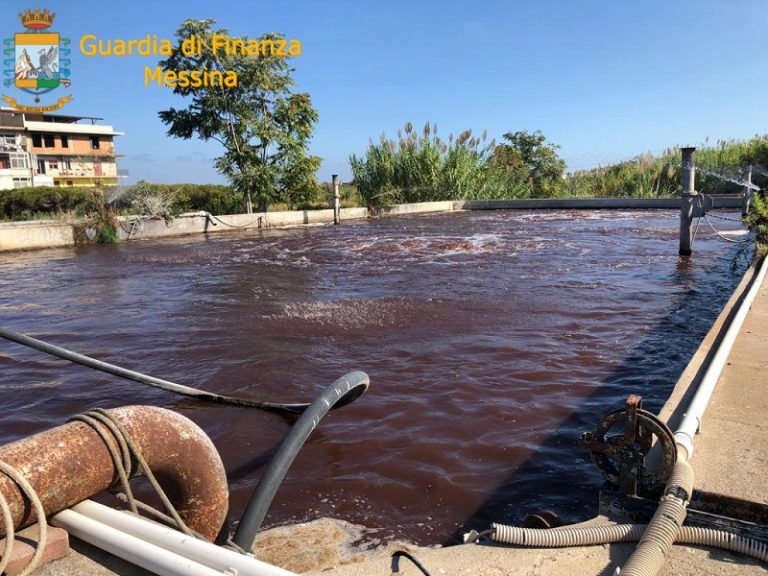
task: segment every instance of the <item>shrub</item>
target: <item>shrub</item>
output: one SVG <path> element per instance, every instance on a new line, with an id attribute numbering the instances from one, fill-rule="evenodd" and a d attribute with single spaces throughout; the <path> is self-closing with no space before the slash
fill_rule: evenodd
<path id="1" fill-rule="evenodd" d="M 350 162 L 355 185 L 362 200 L 369 205 L 442 200 L 523 197 L 529 194 L 517 173 L 488 163 L 496 147 L 494 140 L 486 144 L 487 134 L 483 133 L 482 137 L 473 137 L 471 130 L 466 130 L 454 139 L 453 135 L 449 135 L 447 142 L 439 138 L 437 126 L 426 123 L 420 135 L 409 121 L 398 133 L 397 141 L 388 139 L 384 133 L 377 144 L 371 142 L 364 156 L 351 155 Z"/>
<path id="2" fill-rule="evenodd" d="M 104 196 L 103 191 L 93 188 L 69 188 L 47 187 L 36 187 L 0 191 L 0 215 L 7 220 L 26 220 L 41 216 L 54 216 L 71 211 L 78 215 L 82 215 L 96 211 L 103 204 Z"/>
<path id="3" fill-rule="evenodd" d="M 751 203 L 750 212 L 745 220 L 750 229 L 755 233 L 758 244 L 762 245 L 763 251 L 768 245 L 768 202 L 762 194 L 754 194 Z"/>

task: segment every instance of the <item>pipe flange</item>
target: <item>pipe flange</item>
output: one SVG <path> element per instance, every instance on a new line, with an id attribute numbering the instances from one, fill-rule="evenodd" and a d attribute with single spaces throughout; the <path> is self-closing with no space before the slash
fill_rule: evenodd
<path id="1" fill-rule="evenodd" d="M 632 395 L 628 400 L 625 408 L 615 410 L 606 415 L 598 424 L 593 432 L 583 433 L 581 445 L 589 451 L 593 462 L 604 477 L 626 494 L 635 495 L 640 491 L 644 493 L 653 494 L 662 489 L 672 472 L 677 458 L 674 436 L 668 426 L 655 415 L 642 409 L 640 397 Z M 652 448 L 658 444 L 660 452 L 647 459 Z M 622 429 L 620 434 L 616 429 L 620 425 Z"/>

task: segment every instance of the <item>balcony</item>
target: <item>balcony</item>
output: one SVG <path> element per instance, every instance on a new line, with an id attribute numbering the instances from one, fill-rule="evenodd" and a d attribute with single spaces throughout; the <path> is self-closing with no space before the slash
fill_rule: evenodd
<path id="1" fill-rule="evenodd" d="M 19 168 L 5 167 L 5 165 L 0 165 L 0 175 L 6 176 L 17 177 L 30 177 L 30 168 Z"/>
<path id="2" fill-rule="evenodd" d="M 98 178 L 104 176 L 96 176 L 93 170 L 72 170 L 62 169 L 60 170 L 50 170 L 56 177 L 79 178 Z"/>

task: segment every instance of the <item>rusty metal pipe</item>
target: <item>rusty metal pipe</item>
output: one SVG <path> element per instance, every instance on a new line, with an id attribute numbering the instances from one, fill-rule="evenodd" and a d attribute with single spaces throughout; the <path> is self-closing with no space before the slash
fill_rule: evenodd
<path id="1" fill-rule="evenodd" d="M 145 406 L 131 406 L 109 410 L 131 437 L 185 523 L 212 542 L 222 526 L 228 510 L 228 489 L 224 467 L 213 444 L 203 431 L 187 418 L 169 410 Z M 61 511 L 117 484 L 118 474 L 107 447 L 94 429 L 81 422 L 72 422 L 1 447 L 0 458 L 22 473 L 38 494 L 47 515 Z M 35 523 L 36 517 L 28 500 L 16 484 L 5 476 L 0 476 L 0 491 L 8 501 L 16 529 Z M 119 450 L 117 442 L 108 432 L 109 441 Z M 0 528 L 0 536 L 6 529 Z"/>

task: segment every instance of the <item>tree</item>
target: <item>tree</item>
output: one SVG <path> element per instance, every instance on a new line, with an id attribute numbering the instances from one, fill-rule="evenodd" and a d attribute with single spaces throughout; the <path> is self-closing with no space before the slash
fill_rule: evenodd
<path id="1" fill-rule="evenodd" d="M 192 100 L 186 108 L 162 110 L 158 116 L 168 127 L 168 136 L 189 139 L 196 135 L 205 141 L 214 140 L 224 145 L 224 153 L 216 159 L 216 169 L 229 179 L 236 190 L 242 193 L 247 213 L 253 212 L 252 200 L 257 200 L 259 211 L 265 211 L 269 203 L 280 201 L 293 202 L 314 192 L 318 185 L 314 176 L 322 159 L 308 154 L 309 142 L 318 117 L 308 94 L 296 92 L 288 57 L 275 51 L 263 50 L 256 56 L 250 56 L 242 50 L 214 46 L 214 36 L 230 39 L 226 29 L 213 29 L 214 19 L 201 20 L 186 20 L 176 32 L 178 40 L 171 54 L 159 64 L 164 73 L 231 71 L 237 75 L 237 85 L 228 87 L 220 83 L 198 86 L 193 82 L 177 82 L 172 92 Z M 182 49 L 183 42 L 193 37 L 201 41 L 202 51 L 188 56 Z M 256 39 L 260 46 L 274 45 L 285 40 L 280 34 L 267 34 Z M 241 37 L 247 46 L 250 39 Z"/>
<path id="2" fill-rule="evenodd" d="M 545 136 L 539 131 L 532 133 L 526 131 L 507 132 L 502 136 L 507 142 L 500 144 L 495 148 L 491 164 L 500 167 L 505 167 L 510 171 L 518 172 L 523 180 L 538 193 L 545 195 L 552 195 L 556 190 L 562 178 L 565 168 L 565 163 L 557 154 L 558 145 L 547 142 Z"/>

